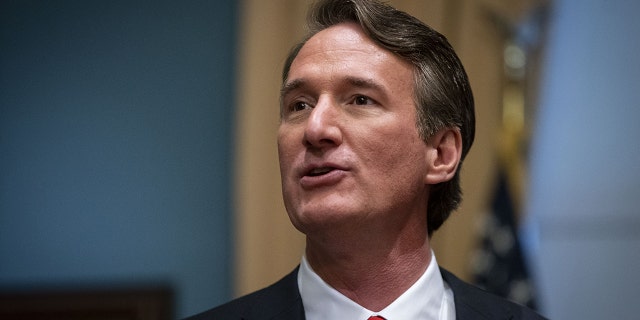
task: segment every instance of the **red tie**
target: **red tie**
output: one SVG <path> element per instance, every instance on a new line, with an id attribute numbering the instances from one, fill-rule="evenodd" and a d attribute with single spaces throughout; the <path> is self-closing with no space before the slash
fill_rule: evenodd
<path id="1" fill-rule="evenodd" d="M 380 316 L 372 316 L 367 319 L 369 320 L 386 320 L 386 319 Z"/>

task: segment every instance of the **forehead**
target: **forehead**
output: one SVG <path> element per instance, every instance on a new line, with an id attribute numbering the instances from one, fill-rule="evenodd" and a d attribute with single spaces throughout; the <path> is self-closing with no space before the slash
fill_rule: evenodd
<path id="1" fill-rule="evenodd" d="M 340 76 L 359 77 L 367 79 L 380 79 L 406 82 L 412 80 L 412 68 L 410 64 L 386 49 L 381 47 L 367 36 L 362 30 L 360 26 L 354 23 L 342 23 L 323 30 L 311 37 L 302 47 L 293 61 L 289 71 L 287 82 L 313 74 L 326 76 L 332 80 Z"/>
<path id="2" fill-rule="evenodd" d="M 362 29 L 358 24 L 350 22 L 346 22 L 329 27 L 320 31 L 307 40 L 299 52 L 298 56 L 312 53 L 315 51 L 328 52 L 336 50 L 354 50 L 371 53 L 379 53 L 386 50 L 380 47 L 364 33 Z"/>

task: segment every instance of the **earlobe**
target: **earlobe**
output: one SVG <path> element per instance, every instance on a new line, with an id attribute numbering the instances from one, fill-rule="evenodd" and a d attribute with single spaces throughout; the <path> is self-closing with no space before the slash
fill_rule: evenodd
<path id="1" fill-rule="evenodd" d="M 427 156 L 428 166 L 428 170 L 425 179 L 425 184 L 436 184 L 447 181 L 453 178 L 457 170 L 461 158 L 462 148 L 462 140 L 459 128 L 444 128 L 431 137 L 428 144 Z"/>

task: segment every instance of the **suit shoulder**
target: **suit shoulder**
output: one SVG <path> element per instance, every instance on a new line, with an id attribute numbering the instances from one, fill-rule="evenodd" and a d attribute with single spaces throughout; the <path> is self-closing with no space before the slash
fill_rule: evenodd
<path id="1" fill-rule="evenodd" d="M 297 285 L 297 267 L 293 272 L 283 278 L 270 286 L 244 296 L 238 298 L 206 311 L 188 318 L 184 320 L 226 320 L 249 319 L 258 318 L 262 319 L 277 318 L 279 314 L 291 312 L 297 308 L 302 309 L 302 304 Z"/>
<path id="2" fill-rule="evenodd" d="M 441 273 L 445 282 L 450 285 L 454 293 L 454 302 L 456 305 L 456 312 L 472 315 L 481 315 L 486 319 L 503 319 L 507 315 L 512 315 L 514 320 L 544 320 L 546 319 L 531 309 L 490 293 L 477 287 L 462 281 L 452 274 L 441 268 Z M 474 319 L 479 317 L 473 316 Z"/>

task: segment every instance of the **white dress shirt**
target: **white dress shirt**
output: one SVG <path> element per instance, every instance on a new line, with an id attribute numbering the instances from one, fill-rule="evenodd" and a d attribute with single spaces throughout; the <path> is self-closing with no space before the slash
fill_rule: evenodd
<path id="1" fill-rule="evenodd" d="M 356 320 L 365 320 L 374 315 L 379 315 L 388 320 L 455 320 L 455 309 L 452 290 L 442 279 L 433 251 L 431 261 L 425 272 L 412 286 L 389 305 L 379 312 L 373 312 L 357 304 L 330 286 L 319 277 L 310 266 L 305 256 L 303 256 L 298 275 L 298 284 L 307 320 L 343 319 Z"/>

